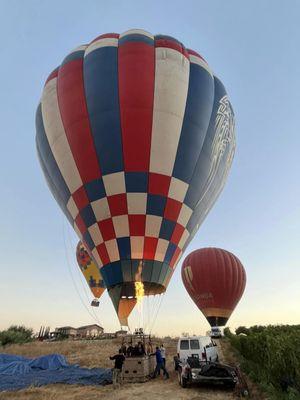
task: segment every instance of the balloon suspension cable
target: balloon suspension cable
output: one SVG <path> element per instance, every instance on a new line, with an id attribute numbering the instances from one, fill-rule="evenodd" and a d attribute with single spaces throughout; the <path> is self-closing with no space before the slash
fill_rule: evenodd
<path id="1" fill-rule="evenodd" d="M 152 323 L 151 327 L 149 331 L 149 334 L 151 334 L 156 322 L 157 317 L 164 299 L 165 295 L 165 292 L 159 295 L 160 298 L 159 299 L 158 308 L 157 308 L 155 316 Z"/>
<path id="2" fill-rule="evenodd" d="M 76 265 L 75 269 L 77 273 L 78 277 L 82 287 L 85 294 L 86 299 L 89 305 L 91 304 L 90 296 L 87 289 L 86 285 L 86 281 L 85 281 L 81 272 L 79 267 L 78 269 Z M 102 323 L 96 313 L 94 308 L 93 307 L 89 308 L 88 306 L 89 309 L 92 313 L 94 317 L 94 320 L 101 326 L 103 326 Z M 67 228 L 68 236 L 71 250 L 72 252 L 75 247 L 76 249 L 76 242 L 74 245 L 71 240 L 70 229 L 69 225 L 67 225 Z M 99 299 L 94 299 L 98 302 L 99 302 Z M 72 265 L 74 265 L 73 262 Z"/>
<path id="3" fill-rule="evenodd" d="M 150 333 L 150 329 L 154 324 L 158 314 L 162 300 L 162 296 L 160 295 L 150 295 L 143 298 L 143 322 L 142 327 L 144 332 Z"/>
<path id="4" fill-rule="evenodd" d="M 83 283 L 82 277 L 78 268 L 76 268 L 77 273 L 80 278 L 80 282 L 86 297 L 89 302 L 89 298 L 85 285 Z M 67 229 L 67 232 L 68 240 L 70 248 L 71 249 L 75 248 L 74 247 L 74 245 L 71 241 L 70 233 L 67 226 L 66 231 Z M 69 252 L 69 250 L 67 247 L 67 251 Z"/>
<path id="5" fill-rule="evenodd" d="M 150 328 L 152 322 L 152 318 L 151 316 L 155 314 L 154 311 L 155 309 L 156 311 L 156 305 L 158 296 L 154 295 L 149 295 L 151 296 L 147 296 L 146 305 L 146 311 L 145 320 L 144 318 L 145 323 L 143 327 L 144 331 L 148 333 L 148 331 Z"/>
<path id="6" fill-rule="evenodd" d="M 79 268 L 75 267 L 80 282 L 86 297 L 88 303 L 90 304 L 90 297 L 87 290 L 86 286 L 86 282 L 84 280 Z M 76 249 L 76 243 L 72 243 L 70 231 L 70 227 L 67 225 L 66 229 L 67 231 L 68 240 L 70 247 L 70 248 L 72 252 L 75 247 Z M 94 319 L 96 322 L 97 320 L 101 327 L 102 326 L 98 317 L 95 312 L 94 308 L 91 308 L 90 310 L 94 316 Z M 63 219 L 64 227 L 65 229 L 65 222 Z M 96 299 L 97 301 L 99 300 L 97 299 Z"/>
<path id="7" fill-rule="evenodd" d="M 97 316 L 92 314 L 89 309 L 86 305 L 79 291 L 77 286 L 72 272 L 71 263 L 69 257 L 65 235 L 65 223 L 64 219 L 62 219 L 63 223 L 62 226 L 62 230 L 63 236 L 64 246 L 66 257 L 69 274 L 70 274 L 73 285 L 77 294 L 79 298 L 81 303 L 88 313 L 92 319 L 96 322 L 101 326 L 103 325 L 101 323 Z"/>
<path id="8" fill-rule="evenodd" d="M 152 296 L 154 297 L 152 301 L 152 306 L 150 311 L 149 324 L 148 328 L 149 330 L 153 323 L 154 317 L 151 317 L 156 315 L 160 300 L 160 295 L 156 295 Z"/>

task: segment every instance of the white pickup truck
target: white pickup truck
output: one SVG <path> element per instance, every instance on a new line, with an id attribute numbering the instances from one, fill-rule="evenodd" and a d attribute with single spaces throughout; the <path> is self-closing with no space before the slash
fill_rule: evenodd
<path id="1" fill-rule="evenodd" d="M 221 329 L 219 327 L 215 326 L 213 327 L 211 327 L 211 331 L 209 331 L 209 336 L 212 338 L 221 338 L 223 336 L 222 333 Z"/>

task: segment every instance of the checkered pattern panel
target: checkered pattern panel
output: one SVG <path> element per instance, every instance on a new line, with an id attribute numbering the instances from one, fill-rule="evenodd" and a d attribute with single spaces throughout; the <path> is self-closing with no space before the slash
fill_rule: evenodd
<path id="1" fill-rule="evenodd" d="M 74 217 L 76 229 L 80 231 L 83 242 L 87 245 L 96 261 L 102 266 L 123 259 L 133 259 L 156 260 L 174 266 L 181 254 L 189 235 L 186 225 L 193 211 L 182 201 L 188 188 L 185 183 L 171 177 L 159 174 L 133 173 L 119 173 L 104 176 L 82 187 L 72 194 L 68 202 L 70 211 Z M 147 187 L 148 178 L 152 193 L 143 192 Z M 105 192 L 107 187 L 109 195 Z"/>

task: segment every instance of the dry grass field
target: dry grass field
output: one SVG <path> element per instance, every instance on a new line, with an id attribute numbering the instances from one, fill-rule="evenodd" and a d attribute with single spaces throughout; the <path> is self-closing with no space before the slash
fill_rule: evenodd
<path id="1" fill-rule="evenodd" d="M 167 352 L 167 364 L 170 374 L 170 380 L 164 380 L 160 377 L 145 383 L 123 385 L 120 389 L 114 390 L 112 385 L 102 386 L 97 387 L 93 386 L 63 385 L 64 384 L 51 385 L 40 387 L 33 387 L 15 392 L 0 392 L 0 400 L 99 400 L 146 400 L 150 399 L 161 400 L 171 399 L 182 400 L 223 400 L 236 398 L 231 390 L 226 390 L 221 388 L 193 387 L 187 389 L 183 389 L 178 385 L 177 376 L 173 367 L 173 357 L 176 353 L 176 340 L 163 341 Z M 70 363 L 80 364 L 83 367 L 103 367 L 108 368 L 112 367 L 112 363 L 109 359 L 109 356 L 115 353 L 120 345 L 120 339 L 112 339 L 114 340 L 86 341 L 40 342 L 30 343 L 22 345 L 13 345 L 5 348 L 5 352 L 15 354 L 31 357 L 54 353 L 60 353 L 66 356 Z M 228 347 L 223 348 L 225 344 L 221 344 L 220 351 L 221 358 L 225 361 L 234 361 L 234 356 Z M 252 398 L 262 399 L 262 397 L 255 397 Z"/>

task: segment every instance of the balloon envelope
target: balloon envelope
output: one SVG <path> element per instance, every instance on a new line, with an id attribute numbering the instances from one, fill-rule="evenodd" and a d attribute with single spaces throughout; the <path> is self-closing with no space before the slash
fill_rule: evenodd
<path id="1" fill-rule="evenodd" d="M 182 280 L 187 291 L 194 302 L 204 315 L 211 326 L 224 326 L 238 303 L 244 291 L 246 283 L 246 274 L 243 266 L 237 257 L 231 253 L 225 250 L 216 248 L 204 248 L 193 252 L 186 257 L 182 265 Z"/>
<path id="2" fill-rule="evenodd" d="M 76 249 L 76 256 L 78 265 L 85 278 L 85 279 L 88 284 L 91 291 L 95 298 L 100 298 L 105 290 L 105 285 L 98 267 L 89 255 L 85 247 L 80 240 Z"/>
<path id="3" fill-rule="evenodd" d="M 154 35 L 142 30 L 131 30 L 121 34 L 105 34 L 71 52 L 47 78 L 36 116 L 36 141 L 39 160 L 52 194 L 100 269 L 106 286 L 119 316 L 124 323 L 135 303 L 135 281 L 143 282 L 145 296 L 163 293 L 182 254 L 217 198 L 225 183 L 234 153 L 235 144 L 233 111 L 224 87 L 201 56 L 192 50 L 188 50 L 176 39 L 163 35 Z"/>

